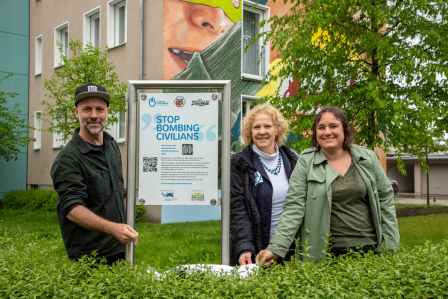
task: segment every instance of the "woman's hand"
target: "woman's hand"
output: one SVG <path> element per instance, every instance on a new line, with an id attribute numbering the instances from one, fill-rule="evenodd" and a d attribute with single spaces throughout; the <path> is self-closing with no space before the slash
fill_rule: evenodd
<path id="1" fill-rule="evenodd" d="M 277 258 L 270 250 L 264 249 L 259 252 L 256 257 L 256 264 L 260 266 L 270 266 L 276 259 Z"/>
<path id="2" fill-rule="evenodd" d="M 250 251 L 246 251 L 242 253 L 239 258 L 239 264 L 242 265 L 252 264 L 252 253 Z"/>

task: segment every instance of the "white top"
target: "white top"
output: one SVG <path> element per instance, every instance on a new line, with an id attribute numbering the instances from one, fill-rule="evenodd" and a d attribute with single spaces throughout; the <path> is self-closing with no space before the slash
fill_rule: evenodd
<path id="1" fill-rule="evenodd" d="M 272 198 L 272 205 L 271 224 L 270 237 L 271 239 L 276 230 L 279 219 L 283 210 L 283 206 L 285 201 L 289 186 L 287 177 L 286 175 L 283 161 L 278 149 L 277 145 L 275 154 L 268 154 L 262 151 L 253 144 L 252 147 L 253 151 L 257 154 L 265 168 L 274 169 L 278 162 L 278 155 L 280 155 L 280 169 L 279 174 L 275 175 L 266 170 L 266 172 L 271 183 L 273 189 Z"/>

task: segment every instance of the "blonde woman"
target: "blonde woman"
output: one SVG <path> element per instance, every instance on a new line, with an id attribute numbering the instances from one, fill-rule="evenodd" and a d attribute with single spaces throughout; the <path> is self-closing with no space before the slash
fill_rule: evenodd
<path id="1" fill-rule="evenodd" d="M 232 247 L 231 263 L 243 265 L 254 263 L 256 254 L 268 245 L 270 238 L 274 233 L 281 214 L 288 189 L 288 181 L 298 157 L 296 153 L 282 145 L 288 130 L 287 122 L 279 111 L 269 104 L 257 105 L 248 112 L 243 121 L 242 139 L 246 145 L 242 152 L 233 155 L 231 162 L 231 226 L 230 230 Z M 286 258 L 292 255 L 292 251 Z"/>

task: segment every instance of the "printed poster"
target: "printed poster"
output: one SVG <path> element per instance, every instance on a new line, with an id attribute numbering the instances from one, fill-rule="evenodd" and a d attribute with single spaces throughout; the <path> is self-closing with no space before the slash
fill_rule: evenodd
<path id="1" fill-rule="evenodd" d="M 139 136 L 139 187 L 138 194 L 139 202 L 149 205 L 218 205 L 218 116 L 221 93 L 139 93 L 140 106 L 139 121 L 140 125 Z"/>

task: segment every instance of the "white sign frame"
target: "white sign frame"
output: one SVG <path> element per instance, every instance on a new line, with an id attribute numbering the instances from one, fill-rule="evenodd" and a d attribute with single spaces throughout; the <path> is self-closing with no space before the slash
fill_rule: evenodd
<path id="1" fill-rule="evenodd" d="M 228 265 L 230 261 L 230 233 L 229 229 L 230 221 L 230 167 L 231 145 L 231 110 L 231 80 L 130 80 L 128 83 L 128 101 L 127 142 L 128 146 L 127 155 L 127 199 L 126 203 L 127 213 L 127 223 L 134 227 L 135 225 L 135 205 L 137 201 L 139 181 L 138 183 L 139 169 L 138 170 L 139 145 L 139 136 L 140 102 L 138 99 L 138 92 L 142 90 L 163 90 L 168 93 L 170 88 L 179 94 L 179 89 L 208 89 L 211 91 L 220 91 L 222 95 L 220 99 L 222 102 L 220 114 L 221 140 L 220 153 L 221 151 L 221 226 L 221 263 Z M 135 262 L 135 251 L 134 244 L 130 243 L 126 248 L 126 259 L 133 266 Z"/>

